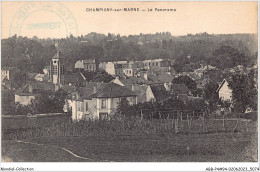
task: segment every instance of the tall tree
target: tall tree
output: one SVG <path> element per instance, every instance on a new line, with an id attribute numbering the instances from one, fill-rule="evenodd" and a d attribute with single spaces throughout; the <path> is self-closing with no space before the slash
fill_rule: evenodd
<path id="1" fill-rule="evenodd" d="M 212 111 L 216 109 L 217 107 L 218 102 L 219 98 L 218 93 L 216 91 L 218 88 L 218 84 L 215 82 L 210 80 L 208 83 L 207 82 L 204 89 L 204 93 L 203 96 L 206 101 L 207 101 L 209 110 Z"/>
<path id="2" fill-rule="evenodd" d="M 197 94 L 197 87 L 195 81 L 188 76 L 184 75 L 186 76 L 181 75 L 183 76 L 180 76 L 176 78 L 173 79 L 172 83 L 175 84 L 182 84 L 182 83 L 187 86 L 187 87 L 191 92 L 194 96 L 195 95 Z"/>
<path id="3" fill-rule="evenodd" d="M 230 88 L 231 86 L 232 92 L 232 101 L 235 111 L 240 113 L 244 113 L 247 108 L 252 108 L 250 109 L 256 110 L 257 108 L 257 90 L 255 84 L 254 77 L 249 76 L 251 75 L 244 74 L 238 73 L 240 74 L 234 74 L 232 77 L 230 82 L 229 83 Z"/>

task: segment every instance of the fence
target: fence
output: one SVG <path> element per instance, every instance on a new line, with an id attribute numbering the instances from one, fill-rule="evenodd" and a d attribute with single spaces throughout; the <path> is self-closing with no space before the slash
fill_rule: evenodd
<path id="1" fill-rule="evenodd" d="M 203 133 L 228 132 L 249 132 L 249 131 L 253 132 L 257 130 L 256 123 L 250 120 L 237 118 L 226 118 L 225 116 L 221 116 L 221 118 L 216 118 L 216 116 L 210 116 L 208 112 L 197 111 L 181 110 L 168 109 L 152 111 L 149 109 L 142 109 L 140 113 L 141 113 L 141 120 L 150 120 L 155 126 L 159 128 L 163 128 L 166 130 L 176 133 L 192 133 L 196 132 Z"/>
<path id="2" fill-rule="evenodd" d="M 210 118 L 206 113 L 189 111 L 169 110 L 149 112 L 148 110 L 142 110 L 142 118 L 136 116 L 113 118 L 109 120 L 94 120 L 82 121 L 75 123 L 67 116 L 51 116 L 47 117 L 45 116 L 34 118 L 24 117 L 26 118 L 2 118 L 2 140 L 17 139 L 26 139 L 38 137 L 52 137 L 75 136 L 107 136 L 130 135 L 166 135 L 185 134 L 231 132 L 229 133 L 238 132 L 242 132 L 257 133 L 257 121 L 241 119 L 232 119 L 226 118 L 218 119 Z"/>

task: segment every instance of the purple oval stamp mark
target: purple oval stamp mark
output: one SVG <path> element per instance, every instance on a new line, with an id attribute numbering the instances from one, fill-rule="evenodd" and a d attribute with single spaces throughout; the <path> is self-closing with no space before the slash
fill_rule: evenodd
<path id="1" fill-rule="evenodd" d="M 9 36 L 17 35 L 18 36 L 26 36 L 33 37 L 31 36 L 45 37 L 49 37 L 58 38 L 65 37 L 70 35 L 77 36 L 78 34 L 78 28 L 77 23 L 70 10 L 60 2 L 28 2 L 21 7 L 16 13 L 13 17 L 11 23 L 9 30 Z"/>

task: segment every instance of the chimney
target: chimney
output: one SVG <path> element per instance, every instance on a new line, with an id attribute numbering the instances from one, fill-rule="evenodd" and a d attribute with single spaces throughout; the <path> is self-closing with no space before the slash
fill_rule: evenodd
<path id="1" fill-rule="evenodd" d="M 132 91 L 135 91 L 135 87 L 132 83 Z"/>
<path id="2" fill-rule="evenodd" d="M 29 83 L 29 92 L 32 93 L 33 93 L 33 89 L 31 83 Z"/>
<path id="3" fill-rule="evenodd" d="M 148 80 L 148 76 L 147 73 L 144 73 L 144 79 Z"/>
<path id="4" fill-rule="evenodd" d="M 97 87 L 95 86 L 94 86 L 93 91 L 94 95 L 97 91 Z"/>

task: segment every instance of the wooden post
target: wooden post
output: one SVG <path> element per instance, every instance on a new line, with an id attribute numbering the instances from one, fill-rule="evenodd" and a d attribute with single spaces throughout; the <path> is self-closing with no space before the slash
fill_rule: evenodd
<path id="1" fill-rule="evenodd" d="M 246 132 L 248 132 L 248 124 L 246 119 Z"/>
<path id="2" fill-rule="evenodd" d="M 223 129 L 225 132 L 225 118 L 223 113 Z"/>
<path id="3" fill-rule="evenodd" d="M 187 120 L 189 131 L 190 129 L 190 123 L 189 114 L 187 112 Z"/>
<path id="4" fill-rule="evenodd" d="M 179 118 L 175 119 L 175 133 L 178 133 L 178 119 Z"/>
<path id="5" fill-rule="evenodd" d="M 143 120 L 143 116 L 142 109 L 141 110 L 141 122 Z"/>
<path id="6" fill-rule="evenodd" d="M 203 113 L 203 117 L 202 120 L 203 118 L 202 122 L 203 130 L 203 134 L 205 131 L 205 113 Z"/>
<path id="7" fill-rule="evenodd" d="M 169 129 L 168 128 L 167 124 L 167 120 L 166 117 L 164 121 L 165 123 L 165 130 Z"/>
<path id="8" fill-rule="evenodd" d="M 174 114 L 173 112 L 172 123 L 172 128 L 173 130 L 174 122 L 174 118 L 175 120 Z"/>

